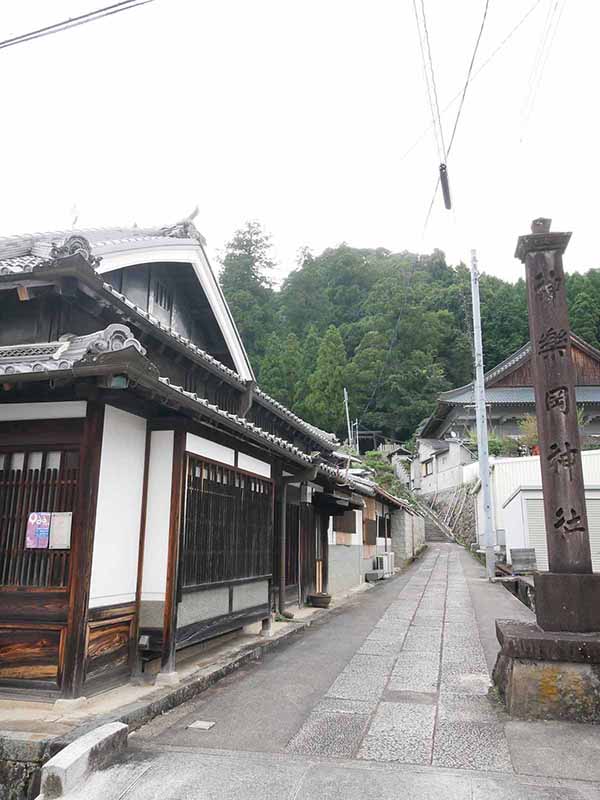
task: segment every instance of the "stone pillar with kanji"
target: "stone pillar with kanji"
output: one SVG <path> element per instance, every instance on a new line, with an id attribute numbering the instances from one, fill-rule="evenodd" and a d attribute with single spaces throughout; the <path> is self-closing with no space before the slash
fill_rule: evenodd
<path id="1" fill-rule="evenodd" d="M 571 237 L 570 233 L 550 232 L 550 219 L 536 219 L 532 224 L 532 233 L 519 238 L 515 256 L 525 264 L 527 285 L 532 368 L 534 380 L 549 570 L 535 576 L 536 617 L 542 629 L 575 632 L 600 630 L 600 575 L 593 575 L 577 415 L 576 384 L 575 369 L 571 354 L 571 341 L 562 257 Z"/>
<path id="2" fill-rule="evenodd" d="M 527 284 L 531 354 L 535 391 L 549 571 L 536 573 L 534 577 L 536 622 L 519 619 L 496 619 L 496 632 L 500 647 L 493 673 L 494 684 L 512 717 L 569 720 L 576 722 L 600 722 L 600 573 L 593 573 L 577 417 L 576 376 L 571 354 L 571 340 L 562 257 L 570 239 L 571 233 L 550 233 L 550 219 L 536 219 L 532 224 L 532 233 L 519 238 L 515 256 L 525 264 Z"/>

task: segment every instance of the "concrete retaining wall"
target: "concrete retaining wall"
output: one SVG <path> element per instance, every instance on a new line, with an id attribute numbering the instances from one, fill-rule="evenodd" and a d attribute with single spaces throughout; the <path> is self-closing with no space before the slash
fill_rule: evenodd
<path id="1" fill-rule="evenodd" d="M 402 511 L 398 511 L 392 514 L 391 522 L 392 544 L 392 549 L 395 554 L 395 566 L 399 567 L 415 558 L 425 544 L 425 520 L 419 516 L 414 516 Z"/>

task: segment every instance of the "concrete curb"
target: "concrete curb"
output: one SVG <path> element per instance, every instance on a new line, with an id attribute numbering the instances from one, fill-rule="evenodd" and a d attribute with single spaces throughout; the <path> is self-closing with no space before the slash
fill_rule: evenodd
<path id="1" fill-rule="evenodd" d="M 63 796 L 74 789 L 93 770 L 102 766 L 127 747 L 128 726 L 122 723 L 114 722 L 102 726 L 78 738 L 53 757 L 42 767 L 41 778 L 41 793 L 38 800 L 52 800 Z"/>

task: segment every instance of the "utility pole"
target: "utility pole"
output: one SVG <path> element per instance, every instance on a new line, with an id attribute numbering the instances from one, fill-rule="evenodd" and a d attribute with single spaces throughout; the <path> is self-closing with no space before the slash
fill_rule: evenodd
<path id="1" fill-rule="evenodd" d="M 343 390 L 344 398 L 345 412 L 346 416 L 348 437 L 348 444 L 351 449 L 353 445 L 352 437 L 351 426 L 349 414 L 349 405 L 347 388 L 345 386 Z"/>
<path id="2" fill-rule="evenodd" d="M 475 402 L 479 468 L 479 474 L 483 495 L 484 521 L 484 536 L 486 560 L 486 571 L 488 578 L 493 578 L 495 571 L 495 555 L 494 551 L 495 541 L 493 522 L 490 477 L 486 407 L 480 310 L 479 275 L 476 250 L 471 250 L 471 281 L 473 325 L 475 364 Z"/>

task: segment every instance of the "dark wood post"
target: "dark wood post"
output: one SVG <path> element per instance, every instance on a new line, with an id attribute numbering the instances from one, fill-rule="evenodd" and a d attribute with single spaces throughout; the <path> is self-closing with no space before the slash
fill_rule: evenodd
<path id="1" fill-rule="evenodd" d="M 99 479 L 105 405 L 97 400 L 88 400 L 80 453 L 79 480 L 73 526 L 70 572 L 70 583 L 67 631 L 62 673 L 62 693 L 67 697 L 78 697 L 81 693 L 85 677 L 86 641 L 89 595 Z"/>
<path id="2" fill-rule="evenodd" d="M 515 255 L 525 264 L 528 296 L 529 322 L 540 454 L 549 572 L 535 576 L 537 622 L 543 629 L 580 631 L 600 629 L 600 610 L 587 608 L 600 584 L 593 579 L 575 394 L 575 370 L 571 355 L 571 342 L 562 257 L 570 238 L 571 233 L 550 233 L 550 220 L 539 218 L 532 223 L 532 233 L 519 238 Z"/>
<path id="3" fill-rule="evenodd" d="M 170 513 L 167 572 L 163 628 L 163 640 L 161 664 L 161 672 L 169 675 L 176 672 L 176 642 L 179 570 L 181 529 L 181 516 L 185 483 L 184 473 L 185 461 L 185 445 L 186 435 L 183 429 L 177 429 L 174 433 L 174 439 Z"/>

